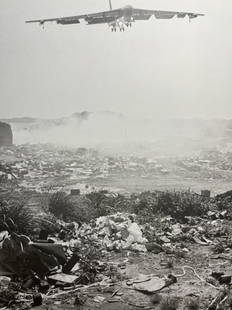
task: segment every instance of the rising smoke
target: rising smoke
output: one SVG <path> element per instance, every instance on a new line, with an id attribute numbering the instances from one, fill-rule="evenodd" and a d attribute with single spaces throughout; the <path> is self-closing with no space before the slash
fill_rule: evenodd
<path id="1" fill-rule="evenodd" d="M 109 112 L 98 112 L 94 113 L 86 112 L 72 114 L 72 116 L 59 119 L 46 120 L 38 119 L 32 119 L 25 122 L 17 120 L 10 120 L 14 134 L 14 140 L 16 144 L 23 144 L 28 143 L 32 144 L 43 143 L 50 143 L 70 147 L 79 147 L 94 148 L 109 153 L 143 155 L 176 156 L 187 155 L 200 149 L 207 147 L 211 147 L 222 140 L 227 138 L 229 131 L 230 122 L 225 120 L 174 119 L 170 120 L 159 120 L 154 117 L 149 119 L 137 118 L 125 116 L 121 114 Z"/>

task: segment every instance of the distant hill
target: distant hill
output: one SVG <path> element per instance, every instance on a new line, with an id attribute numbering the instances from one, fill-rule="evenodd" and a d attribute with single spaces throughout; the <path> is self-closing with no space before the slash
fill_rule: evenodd
<path id="1" fill-rule="evenodd" d="M 2 119 L 0 120 L 10 123 L 32 123 L 36 121 L 37 120 L 36 118 L 26 117 L 18 117 L 18 118 Z"/>

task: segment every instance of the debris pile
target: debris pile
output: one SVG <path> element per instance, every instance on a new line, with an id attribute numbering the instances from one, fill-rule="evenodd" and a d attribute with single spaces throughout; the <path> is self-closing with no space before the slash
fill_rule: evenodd
<path id="1" fill-rule="evenodd" d="M 6 231 L 1 232 L 0 255 L 0 275 L 8 276 L 16 276 L 21 279 L 26 279 L 31 276 L 33 279 L 35 274 L 41 278 L 42 278 L 58 267 L 62 265 L 66 262 L 66 257 L 62 246 L 58 244 L 55 244 L 47 242 L 32 242 L 30 238 L 24 235 L 20 235 L 14 232 L 10 234 Z"/>
<path id="2" fill-rule="evenodd" d="M 48 238 L 42 230 L 40 236 L 44 235 L 44 240 L 39 240 L 35 241 L 24 235 L 20 235 L 15 232 L 2 231 L 0 234 L 0 306 L 7 307 L 14 304 L 19 305 L 22 301 L 27 303 L 26 298 L 20 298 L 30 296 L 29 303 L 33 306 L 42 304 L 43 294 L 53 294 L 60 290 L 72 289 L 79 285 L 85 285 L 90 284 L 102 279 L 102 275 L 107 265 L 98 260 L 99 253 L 89 245 L 88 250 L 83 247 L 78 249 L 67 243 L 62 245 L 60 241 L 55 242 L 52 238 Z M 31 300 L 33 294 L 33 301 Z"/>
<path id="3" fill-rule="evenodd" d="M 100 259 L 107 250 L 121 251 L 122 249 L 146 252 L 145 244 L 147 240 L 143 238 L 141 229 L 135 221 L 135 215 L 124 213 L 117 213 L 113 215 L 100 217 L 88 224 L 67 223 L 57 220 L 57 224 L 60 228 L 59 233 L 50 238 L 46 230 L 41 230 L 39 234 L 31 237 L 17 233 L 17 227 L 10 218 L 4 218 L 4 223 L 12 223 L 11 229 L 0 231 L 0 271 L 2 290 L 0 298 L 4 307 L 10 303 L 20 302 L 19 291 L 27 291 L 31 292 L 36 290 L 38 294 L 33 297 L 33 304 L 42 303 L 40 294 L 47 293 L 53 286 L 54 290 L 74 287 L 77 285 L 88 285 L 102 280 L 104 276 L 104 272 L 111 279 L 118 278 L 118 270 L 116 273 L 104 263 Z M 12 283 L 17 284 L 17 288 L 9 290 L 13 294 L 7 295 L 6 293 Z"/>
<path id="4" fill-rule="evenodd" d="M 18 309 L 26 304 L 28 307 L 40 305 L 47 300 L 76 292 L 75 299 L 75 304 L 83 304 L 89 299 L 88 294 L 83 296 L 83 291 L 95 286 L 99 288 L 92 296 L 91 302 L 95 304 L 121 302 L 133 305 L 133 300 L 127 300 L 127 294 L 132 291 L 138 294 L 153 295 L 158 292 L 162 302 L 162 292 L 171 285 L 174 290 L 178 290 L 177 278 L 186 277 L 186 268 L 203 283 L 216 289 L 223 285 L 231 285 L 231 274 L 213 272 L 209 278 L 200 277 L 193 267 L 183 266 L 183 275 L 178 272 L 172 274 L 173 263 L 165 265 L 168 270 L 162 271 L 164 260 L 171 262 L 172 257 L 180 257 L 176 251 L 191 254 L 191 244 L 196 243 L 202 246 L 215 244 L 215 238 L 224 238 L 229 236 L 232 232 L 222 229 L 227 225 L 226 213 L 219 212 L 215 214 L 206 214 L 205 218 L 187 216 L 182 223 L 170 216 L 158 217 L 156 223 L 140 225 L 140 220 L 138 216 L 130 213 L 118 213 L 100 217 L 87 223 L 66 223 L 57 219 L 57 225 L 59 231 L 49 236 L 46 230 L 42 230 L 36 235 L 28 237 L 17 232 L 17 227 L 6 218 L 3 220 L 11 227 L 10 231 L 2 230 L 0 234 L 0 307 L 12 307 L 16 305 Z M 159 273 L 144 273 L 138 270 L 132 274 L 131 268 L 135 267 L 130 257 L 140 257 L 136 253 L 149 251 L 156 253 L 163 252 L 163 258 L 160 262 Z M 109 257 L 112 257 L 125 250 L 127 258 L 120 262 L 110 261 Z M 215 304 L 224 302 L 225 296 L 210 301 L 212 310 Z M 104 295 L 111 291 L 110 296 Z M 143 303 L 136 303 L 139 307 Z M 145 305 L 150 305 L 148 300 Z"/>
<path id="5" fill-rule="evenodd" d="M 227 212 L 221 212 L 209 212 L 204 218 L 196 217 L 185 217 L 184 222 L 180 223 L 175 219 L 169 216 L 159 218 L 151 224 L 151 223 L 143 224 L 142 230 L 148 241 L 146 244 L 147 250 L 154 253 L 164 252 L 169 253 L 174 253 L 179 250 L 184 254 L 189 252 L 188 247 L 195 243 L 204 246 L 214 245 L 216 249 L 220 245 L 221 253 L 225 251 L 226 248 L 232 248 L 231 237 L 232 231 L 230 223 L 226 217 Z"/>
<path id="6" fill-rule="evenodd" d="M 127 274 L 126 266 L 128 259 L 121 263 L 107 262 L 101 261 L 102 253 L 95 245 L 96 237 L 98 240 L 98 245 L 105 246 L 109 250 L 116 250 L 129 249 L 139 251 L 145 251 L 146 249 L 144 244 L 147 240 L 142 236 L 142 232 L 138 224 L 134 222 L 135 216 L 130 214 L 122 213 L 118 213 L 114 215 L 98 218 L 95 222 L 95 227 L 84 225 L 80 228 L 76 223 L 63 225 L 63 228 L 70 229 L 76 237 L 76 243 L 72 240 L 64 242 L 57 238 L 49 238 L 45 231 L 40 231 L 41 240 L 34 241 L 25 235 L 20 235 L 15 232 L 2 231 L 0 235 L 0 306 L 18 309 L 25 307 L 25 309 L 43 304 L 43 300 L 52 300 L 57 297 L 74 292 L 76 292 L 75 303 L 82 304 L 86 303 L 86 297 L 83 296 L 82 291 L 96 285 L 98 286 L 101 292 L 111 292 L 111 296 L 108 300 L 103 296 L 94 294 L 93 303 L 101 303 L 107 301 L 110 303 L 118 302 L 122 302 L 123 290 L 128 289 L 151 294 L 166 288 L 173 284 L 177 281 L 176 277 L 171 275 L 160 277 L 154 275 L 136 274 L 136 277 L 132 277 Z M 62 227 L 62 223 L 58 224 Z"/>
<path id="7" fill-rule="evenodd" d="M 108 250 L 113 250 L 117 251 L 126 250 L 132 250 L 140 252 L 146 252 L 145 244 L 147 241 L 147 239 L 143 237 L 141 228 L 135 221 L 135 215 L 131 214 L 123 213 L 115 213 L 117 214 L 107 216 L 103 216 L 98 218 L 90 224 L 86 224 L 82 225 L 78 233 L 77 237 L 84 238 L 82 237 L 89 238 L 96 241 L 100 247 L 105 248 Z"/>

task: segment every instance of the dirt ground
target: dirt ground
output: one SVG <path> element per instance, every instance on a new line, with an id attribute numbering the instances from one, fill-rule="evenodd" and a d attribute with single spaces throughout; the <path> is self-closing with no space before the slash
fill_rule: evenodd
<path id="1" fill-rule="evenodd" d="M 200 309 L 206 309 L 211 300 L 217 295 L 219 288 L 215 288 L 205 281 L 213 271 L 221 271 L 227 274 L 231 274 L 231 263 L 229 260 L 212 258 L 213 254 L 211 246 L 192 245 L 188 254 L 183 258 L 165 254 L 164 253 L 156 254 L 149 253 L 145 254 L 126 253 L 114 254 L 107 260 L 111 262 L 118 263 L 127 260 L 126 267 L 126 271 L 135 277 L 139 274 L 153 274 L 161 277 L 170 274 L 174 274 L 177 278 L 177 282 L 169 287 L 164 289 L 159 293 L 161 297 L 170 296 L 175 297 L 178 301 L 178 309 L 185 309 L 185 304 L 186 298 L 190 297 L 200 301 Z M 85 304 L 79 308 L 74 304 L 75 300 L 79 293 L 78 291 L 67 293 L 59 297 L 52 299 L 44 299 L 43 305 L 33 309 L 42 310 L 81 309 L 85 310 L 90 309 L 112 310 L 137 309 L 159 309 L 159 305 L 154 305 L 152 302 L 153 295 L 148 295 L 134 290 L 129 286 L 118 283 L 106 291 L 102 286 L 96 286 L 86 289 L 82 289 L 81 291 L 86 299 Z M 116 297 L 118 301 L 110 303 L 112 293 L 119 289 L 119 296 Z M 105 297 L 103 301 L 96 301 L 95 298 L 97 296 Z M 171 262 L 168 266 L 164 263 Z"/>
<path id="2" fill-rule="evenodd" d="M 185 177 L 173 175 L 169 174 L 171 175 L 157 176 L 143 178 L 136 176 L 123 178 L 123 177 L 118 178 L 118 177 L 102 179 L 94 180 L 90 179 L 86 181 L 90 186 L 95 186 L 101 188 L 109 188 L 115 191 L 124 193 L 126 192 L 130 193 L 137 192 L 152 190 L 175 190 L 186 190 L 190 189 L 195 192 L 200 193 L 202 189 L 210 189 L 212 196 L 231 190 L 232 186 L 232 178 L 228 179 L 213 179 L 201 178 Z"/>

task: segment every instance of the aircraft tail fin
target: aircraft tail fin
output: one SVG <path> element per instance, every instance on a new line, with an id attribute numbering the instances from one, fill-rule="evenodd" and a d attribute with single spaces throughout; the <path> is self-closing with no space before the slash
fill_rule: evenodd
<path id="1" fill-rule="evenodd" d="M 112 1 L 110 0 L 109 1 L 110 10 L 112 10 Z"/>

